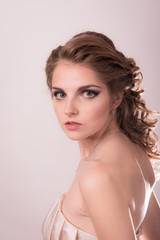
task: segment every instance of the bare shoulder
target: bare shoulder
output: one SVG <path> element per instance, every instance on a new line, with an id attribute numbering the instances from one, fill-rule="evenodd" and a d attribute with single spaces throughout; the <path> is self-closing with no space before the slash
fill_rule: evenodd
<path id="1" fill-rule="evenodd" d="M 127 189 L 129 190 L 131 186 L 129 186 L 129 182 L 133 182 L 134 179 L 137 172 L 135 161 L 133 161 L 134 155 L 131 149 L 130 142 L 123 138 L 118 138 L 110 137 L 109 141 L 104 142 L 102 146 L 101 145 L 98 152 L 94 156 L 96 160 L 90 161 L 90 165 L 87 169 L 83 171 L 79 179 L 80 189 L 84 192 L 89 190 L 90 192 L 93 188 L 93 193 L 99 191 L 105 192 L 103 191 L 109 191 L 114 189 L 122 195 L 125 188 L 125 197 L 126 195 Z"/>
<path id="2" fill-rule="evenodd" d="M 98 239 L 135 239 L 135 231 L 132 225 L 132 220 L 130 216 L 130 213 L 128 197 L 126 197 L 126 188 L 124 192 L 125 184 L 127 187 L 126 175 L 124 178 L 125 172 L 121 167 L 122 172 L 113 164 L 100 161 L 99 162 L 95 162 L 92 166 L 82 173 L 79 182 L 79 186 L 82 197 L 88 214 L 94 226 Z M 125 231 L 120 231 L 123 229 Z"/>
<path id="3" fill-rule="evenodd" d="M 123 164 L 117 163 L 117 159 L 114 161 L 104 161 L 98 160 L 93 162 L 89 168 L 82 173 L 79 179 L 79 186 L 81 191 L 83 195 L 88 193 L 89 190 L 90 194 L 93 190 L 93 196 L 95 193 L 95 197 L 98 193 L 102 196 L 103 196 L 102 192 L 103 193 L 107 192 L 109 196 L 110 191 L 116 190 L 115 191 L 115 193 L 122 196 L 124 192 L 125 192 L 123 198 L 126 197 L 126 186 L 129 191 L 129 186 L 127 187 L 128 183 L 128 180 L 133 177 L 134 179 L 134 169 L 129 167 L 124 166 L 124 162 Z M 125 188 L 125 191 L 123 189 Z"/>
<path id="4" fill-rule="evenodd" d="M 115 166 L 122 168 L 121 171 L 123 171 L 123 167 L 124 168 L 124 172 L 122 172 L 128 174 L 126 173 L 128 172 L 131 174 L 129 179 L 133 181 L 132 177 L 134 178 L 139 176 L 141 178 L 145 178 L 146 182 L 150 183 L 151 186 L 153 186 L 155 181 L 154 171 L 153 170 L 151 162 L 145 151 L 137 144 L 133 143 L 126 135 L 122 134 L 115 138 L 114 137 L 109 141 L 107 141 L 101 146 L 99 158 L 103 160 L 105 161 L 103 162 L 108 162 L 108 160 L 113 162 L 117 165 Z"/>
<path id="5" fill-rule="evenodd" d="M 84 169 L 79 176 L 79 187 L 83 201 L 84 201 L 85 208 L 93 224 L 98 237 L 98 239 L 136 239 L 136 230 L 141 222 L 145 211 L 140 211 L 137 209 L 143 209 L 145 201 L 144 181 L 151 184 L 152 169 L 150 165 L 150 162 L 145 153 L 137 146 L 133 144 L 125 138 L 110 138 L 110 141 L 106 142 L 95 154 L 94 161 L 90 161 L 89 167 Z M 132 205 L 131 205 L 133 199 L 137 207 L 133 215 Z M 148 194 L 150 190 L 149 184 L 148 185 Z"/>

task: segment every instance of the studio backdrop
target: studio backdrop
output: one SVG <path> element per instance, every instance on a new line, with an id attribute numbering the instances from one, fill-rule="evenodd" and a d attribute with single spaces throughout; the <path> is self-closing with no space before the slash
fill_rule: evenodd
<path id="1" fill-rule="evenodd" d="M 55 117 L 49 91 L 46 85 L 46 79 L 44 71 L 46 60 L 52 49 L 64 43 L 74 35 L 80 32 L 88 30 L 102 32 L 113 40 L 117 48 L 129 57 L 133 57 L 143 73 L 144 79 L 143 86 L 145 90 L 144 97 L 149 108 L 160 111 L 160 83 L 159 79 L 160 73 L 160 50 L 159 46 L 160 40 L 160 0 L 83 0 L 79 1 L 69 0 L 1 0 L 0 5 L 0 113 L 0 217 L 0 240 L 42 240 L 41 225 L 49 209 L 60 194 L 67 191 L 72 181 L 79 162 L 79 152 L 76 141 L 72 143 L 62 132 Z M 160 185 L 158 181 L 154 189 L 160 201 Z M 160 137 L 158 127 L 156 132 Z"/>

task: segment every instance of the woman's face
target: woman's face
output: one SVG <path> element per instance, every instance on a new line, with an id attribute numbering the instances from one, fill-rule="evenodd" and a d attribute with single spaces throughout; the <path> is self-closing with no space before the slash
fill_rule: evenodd
<path id="1" fill-rule="evenodd" d="M 111 106 L 112 102 L 111 97 L 107 88 L 98 78 L 95 72 L 89 68 L 83 65 L 75 64 L 65 61 L 58 64 L 53 73 L 52 80 L 52 93 L 54 109 L 62 129 L 69 138 L 73 140 L 82 140 L 101 134 L 110 126 L 112 117 L 111 110 Z"/>

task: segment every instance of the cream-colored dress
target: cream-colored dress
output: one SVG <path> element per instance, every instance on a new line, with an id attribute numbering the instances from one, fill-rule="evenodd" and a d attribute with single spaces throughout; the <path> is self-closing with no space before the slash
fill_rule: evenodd
<path id="1" fill-rule="evenodd" d="M 98 238 L 76 227 L 67 220 L 64 216 L 61 210 L 63 208 L 61 208 L 64 196 L 66 195 L 64 194 L 62 194 L 57 200 L 54 205 L 49 212 L 43 224 L 42 229 L 44 240 L 98 240 Z M 139 230 L 137 234 L 137 239 L 140 240 L 139 236 L 142 234 L 141 229 L 140 227 Z"/>

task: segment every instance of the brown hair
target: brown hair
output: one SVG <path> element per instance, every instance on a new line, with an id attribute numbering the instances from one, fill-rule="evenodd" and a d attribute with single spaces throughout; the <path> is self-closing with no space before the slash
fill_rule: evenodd
<path id="1" fill-rule="evenodd" d="M 46 67 L 47 83 L 50 91 L 52 87 L 52 74 L 58 63 L 62 60 L 66 60 L 76 64 L 82 64 L 94 70 L 98 75 L 100 80 L 106 84 L 111 93 L 123 92 L 124 94 L 123 99 L 116 111 L 117 122 L 119 126 L 129 139 L 138 144 L 144 149 L 150 158 L 160 158 L 158 147 L 158 138 L 153 130 L 156 126 L 157 122 L 157 118 L 152 118 L 148 117 L 159 113 L 147 109 L 145 102 L 141 97 L 141 94 L 145 91 L 141 88 L 142 76 L 139 68 L 136 64 L 133 58 L 128 58 L 116 49 L 112 41 L 106 36 L 100 33 L 87 31 L 76 35 L 63 46 L 58 47 L 52 51 L 47 61 Z"/>

